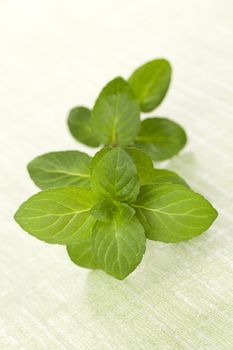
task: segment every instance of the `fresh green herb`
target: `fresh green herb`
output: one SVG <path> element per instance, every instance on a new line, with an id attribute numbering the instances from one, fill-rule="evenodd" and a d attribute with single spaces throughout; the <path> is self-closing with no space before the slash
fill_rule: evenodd
<path id="1" fill-rule="evenodd" d="M 170 120 L 165 118 L 160 118 L 152 118 L 146 119 L 142 121 L 140 131 L 138 135 L 135 139 L 135 146 L 143 150 L 148 153 L 151 158 L 155 161 L 161 161 L 170 158 L 178 153 L 185 145 L 187 140 L 185 132 L 182 127 Z"/>
<path id="2" fill-rule="evenodd" d="M 174 172 L 166 169 L 153 169 L 150 179 L 147 182 L 147 184 L 152 184 L 169 183 L 180 184 L 189 187 L 185 180 L 178 175 Z"/>
<path id="3" fill-rule="evenodd" d="M 130 219 L 120 218 L 115 217 L 109 222 L 97 222 L 93 228 L 92 239 L 92 244 L 96 260 L 98 266 L 109 274 L 119 279 L 123 279 L 136 268 L 141 261 L 145 250 L 145 245 L 146 239 L 144 230 L 138 219 L 135 216 Z"/>
<path id="4" fill-rule="evenodd" d="M 97 99 L 92 112 L 91 120 L 91 124 L 94 137 L 102 144 L 123 145 L 132 144 L 138 133 L 140 126 L 140 109 L 136 99 L 128 83 L 122 78 L 118 77 L 106 85 Z"/>
<path id="5" fill-rule="evenodd" d="M 127 152 L 120 148 L 113 149 L 102 157 L 92 171 L 92 176 L 91 180 L 92 184 L 92 191 L 96 198 L 108 198 L 122 202 L 128 203 L 135 201 L 139 193 L 140 183 L 139 178 L 136 167 L 131 157 L 127 153 Z"/>
<path id="6" fill-rule="evenodd" d="M 207 230 L 211 224 L 215 219 L 217 215 L 216 211 L 206 199 L 199 194 L 194 192 L 185 186 L 181 185 L 169 184 L 147 185 L 142 187 L 136 203 L 135 202 L 134 207 L 137 211 L 137 215 L 144 227 L 147 234 L 147 238 L 169 243 L 172 242 L 176 242 L 189 239 Z"/>
<path id="7" fill-rule="evenodd" d="M 150 112 L 160 104 L 168 89 L 171 77 L 171 66 L 165 59 L 158 59 L 147 63 L 135 71 L 127 81 L 118 77 L 105 86 L 96 101 L 92 111 L 85 107 L 77 107 L 71 110 L 68 119 L 68 126 L 75 139 L 91 147 L 105 146 L 92 158 L 84 153 L 77 151 L 51 152 L 38 157 L 31 161 L 28 166 L 30 176 L 34 182 L 42 191 L 31 197 L 19 207 L 15 215 L 16 222 L 28 233 L 48 243 L 66 245 L 69 257 L 77 265 L 92 269 L 101 269 L 118 279 L 123 279 L 133 271 L 141 261 L 145 250 L 146 239 L 170 243 L 191 239 L 208 229 L 217 216 L 217 212 L 203 196 L 192 191 L 184 179 L 170 170 L 154 168 L 152 160 L 159 161 L 167 159 L 175 155 L 183 148 L 187 141 L 185 132 L 178 124 L 166 118 L 153 117 L 140 122 L 140 111 Z"/>
<path id="8" fill-rule="evenodd" d="M 138 102 L 140 106 L 141 111 L 145 112 L 149 112 L 155 109 L 162 101 L 166 94 L 169 87 L 170 82 L 171 78 L 171 67 L 168 61 L 164 59 L 156 59 L 147 63 L 135 70 L 129 79 L 129 82 L 134 92 Z"/>
<path id="9" fill-rule="evenodd" d="M 54 152 L 48 153 L 38 157 L 31 161 L 28 165 L 28 171 L 30 176 L 36 185 L 41 189 L 46 189 L 54 187 L 59 187 L 69 185 L 75 185 L 88 188 L 90 187 L 90 169 L 91 157 L 84 153 L 77 151 L 63 151 L 61 152 Z"/>
<path id="10" fill-rule="evenodd" d="M 76 140 L 91 147 L 98 147 L 100 144 L 94 136 L 92 131 L 91 122 L 91 112 L 88 108 L 80 106 L 75 108 L 70 111 L 68 118 L 68 126 L 71 133 Z"/>
<path id="11" fill-rule="evenodd" d="M 34 195 L 21 205 L 15 215 L 15 219 L 23 229 L 39 239 L 49 243 L 64 244 L 70 244 L 75 243 L 89 231 L 91 232 L 91 229 L 96 220 L 91 214 L 91 209 L 95 202 L 92 197 L 91 191 L 86 189 L 74 186 L 68 186 L 66 187 L 60 187 L 42 191 L 35 195 Z"/>

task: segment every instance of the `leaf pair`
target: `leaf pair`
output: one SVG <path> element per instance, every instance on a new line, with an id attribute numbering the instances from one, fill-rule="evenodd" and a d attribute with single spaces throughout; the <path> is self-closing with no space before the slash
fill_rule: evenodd
<path id="1" fill-rule="evenodd" d="M 166 242 L 175 242 L 188 239 L 201 233 L 209 227 L 217 215 L 215 210 L 205 198 L 189 189 L 183 179 L 174 173 L 167 170 L 153 169 L 153 165 L 149 157 L 143 152 L 137 149 L 126 147 L 125 149 L 108 147 L 103 149 L 91 160 L 82 153 L 73 151 L 51 153 L 37 158 L 29 164 L 28 168 L 33 181 L 43 188 L 60 186 L 64 186 L 43 191 L 29 198 L 17 211 L 15 218 L 22 228 L 31 234 L 49 243 L 65 244 L 71 259 L 77 264 L 85 267 L 102 269 L 109 274 L 119 279 L 123 279 L 136 268 L 144 255 L 146 238 Z M 70 165 L 67 169 L 61 161 L 66 153 L 65 158 Z M 83 187 L 69 186 L 71 182 Z M 87 182 L 83 182 L 83 173 Z"/>
<path id="2" fill-rule="evenodd" d="M 162 101 L 169 87 L 171 76 L 171 67 L 168 61 L 164 59 L 157 59 L 147 63 L 136 70 L 127 81 L 120 77 L 115 78 L 104 87 L 96 101 L 92 111 L 85 107 L 78 107 L 73 109 L 69 114 L 68 123 L 69 128 L 73 136 L 79 141 L 92 147 L 96 147 L 102 145 L 134 146 L 142 149 L 148 153 L 153 160 L 163 160 L 173 156 L 179 152 L 184 146 L 186 142 L 186 135 L 183 129 L 177 124 L 166 118 L 149 118 L 140 123 L 140 110 L 143 112 L 149 112 L 155 109 Z"/>

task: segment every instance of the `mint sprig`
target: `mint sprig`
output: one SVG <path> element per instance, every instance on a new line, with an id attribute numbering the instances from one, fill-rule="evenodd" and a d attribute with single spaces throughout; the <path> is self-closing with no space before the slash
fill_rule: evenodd
<path id="1" fill-rule="evenodd" d="M 101 269 L 118 279 L 123 279 L 131 273 L 141 261 L 145 250 L 146 239 L 170 243 L 191 239 L 208 229 L 217 216 L 217 212 L 203 196 L 192 191 L 184 179 L 168 169 L 155 169 L 152 162 L 167 159 L 177 154 L 184 146 L 187 140 L 185 132 L 178 124 L 166 118 L 154 117 L 140 122 L 140 111 L 149 112 L 160 104 L 169 87 L 171 75 L 171 66 L 165 59 L 158 59 L 145 64 L 134 72 L 128 81 L 118 77 L 105 86 L 96 101 L 92 111 L 85 107 L 77 107 L 71 110 L 68 119 L 68 126 L 75 139 L 91 147 L 104 146 L 93 158 L 83 152 L 75 151 L 51 152 L 38 157 L 31 161 L 28 166 L 30 176 L 34 182 L 42 191 L 31 197 L 19 207 L 15 215 L 16 222 L 28 233 L 48 243 L 66 245 L 69 257 L 77 265 L 93 269 Z"/>

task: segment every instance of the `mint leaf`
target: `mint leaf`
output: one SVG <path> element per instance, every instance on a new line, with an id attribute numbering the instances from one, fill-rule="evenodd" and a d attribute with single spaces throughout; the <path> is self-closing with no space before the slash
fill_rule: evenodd
<path id="1" fill-rule="evenodd" d="M 105 199 L 98 202 L 92 207 L 91 212 L 91 213 L 97 220 L 102 221 L 111 221 L 114 216 L 115 212 L 117 209 L 112 200 Z"/>
<path id="2" fill-rule="evenodd" d="M 103 147 L 100 151 L 98 151 L 92 159 L 91 164 L 91 173 L 93 170 L 97 165 L 101 158 L 105 155 L 110 151 L 116 148 L 111 146 L 105 146 L 107 147 Z"/>
<path id="3" fill-rule="evenodd" d="M 99 142 L 105 145 L 111 144 L 114 145 L 126 145 L 131 144 L 138 133 L 140 126 L 140 112 L 138 104 L 128 83 L 123 78 L 119 77 L 110 82 L 105 86 L 97 99 L 92 112 L 91 123 L 94 135 Z"/>
<path id="4" fill-rule="evenodd" d="M 127 152 L 120 148 L 114 148 L 103 156 L 92 170 L 92 189 L 97 198 L 110 198 L 118 201 L 127 202 L 134 202 L 136 199 L 139 192 L 139 179 L 136 168 L 131 157 L 127 153 Z"/>
<path id="5" fill-rule="evenodd" d="M 124 150 L 129 154 L 133 161 L 136 167 L 140 182 L 141 185 L 146 184 L 147 184 L 152 174 L 153 168 L 153 163 L 151 159 L 146 152 L 143 151 L 139 149 L 132 147 L 124 147 Z M 98 152 L 96 154 L 92 159 L 91 166 L 91 168 L 94 168 L 102 157 L 107 153 L 113 149 L 113 147 L 105 147 Z"/>
<path id="6" fill-rule="evenodd" d="M 171 78 L 171 74 L 172 70 L 170 65 L 168 61 L 164 59 L 155 59 L 143 65 L 133 72 L 133 73 L 129 79 L 129 82 L 133 90 L 143 112 L 148 112 L 154 110 L 162 101 L 165 96 L 169 86 Z"/>
<path id="7" fill-rule="evenodd" d="M 113 220 L 114 217 L 123 218 L 127 219 L 127 220 L 131 219 L 134 215 L 135 214 L 135 210 L 126 204 L 119 202 L 106 199 L 98 202 L 94 206 L 91 210 L 91 213 L 97 220 L 102 221 L 109 221 Z"/>
<path id="8" fill-rule="evenodd" d="M 103 222 L 97 221 L 93 229 L 93 234 L 92 239 L 95 256 L 98 266 L 110 275 L 111 275 L 118 279 L 122 280 L 132 272 L 140 262 L 145 251 L 145 237 L 144 230 L 139 221 L 134 217 L 129 220 L 118 220 L 115 218 L 109 222 Z"/>
<path id="9" fill-rule="evenodd" d="M 92 229 L 92 227 L 96 220 L 91 216 L 90 209 L 94 204 L 91 193 L 90 191 L 82 188 L 74 187 L 62 187 L 64 188 L 59 188 L 43 191 L 31 197 L 21 205 L 15 215 L 15 220 L 25 231 L 41 240 L 49 243 L 66 244 L 73 244 L 78 241 L 79 241 L 82 236 Z"/>
<path id="10" fill-rule="evenodd" d="M 92 245 L 92 241 L 91 234 L 92 236 L 92 231 L 88 230 L 90 231 L 85 232 L 75 245 L 71 245 L 67 246 L 67 252 L 71 260 L 76 264 L 82 267 L 93 269 L 97 269 L 98 267 L 96 260 L 94 256 L 94 253 Z"/>
<path id="11" fill-rule="evenodd" d="M 86 188 L 90 187 L 90 167 L 91 157 L 84 153 L 77 151 L 63 151 L 61 152 L 53 152 L 42 155 L 38 157 L 31 161 L 28 165 L 28 171 L 32 179 L 37 186 L 41 189 L 46 189 L 56 187 L 60 187 L 70 185 L 75 185 Z"/>
<path id="12" fill-rule="evenodd" d="M 148 184 L 160 184 L 169 183 L 180 184 L 189 187 L 188 185 L 183 178 L 182 179 L 179 175 L 172 171 L 165 169 L 153 169 L 151 176 L 147 183 Z"/>
<path id="13" fill-rule="evenodd" d="M 136 208 L 138 217 L 145 229 L 147 238 L 158 241 L 170 243 L 171 242 L 178 242 L 183 240 L 187 240 L 207 230 L 217 216 L 217 212 L 205 198 L 199 194 L 195 193 L 185 186 L 172 184 L 157 184 L 153 185 L 147 185 L 142 187 L 137 201 L 135 205 L 132 206 Z"/>
<path id="14" fill-rule="evenodd" d="M 185 132 L 181 126 L 174 122 L 168 119 L 164 118 L 149 118 L 142 121 L 141 125 L 141 129 L 138 135 L 135 140 L 135 147 L 139 148 L 143 150 L 148 153 L 151 158 L 156 161 L 159 161 L 167 159 L 177 154 L 184 146 L 187 140 Z"/>
<path id="15" fill-rule="evenodd" d="M 91 130 L 91 125 L 90 121 L 91 117 L 91 110 L 85 107 L 79 106 L 80 107 L 73 108 L 70 112 L 68 118 L 68 126 L 71 133 L 74 138 L 80 142 L 91 147 L 97 147 L 99 146 L 99 142 L 94 138 L 92 128 Z"/>
<path id="16" fill-rule="evenodd" d="M 148 183 L 148 182 L 152 175 L 153 169 L 153 164 L 151 158 L 143 151 L 136 148 L 130 147 L 125 147 L 126 152 L 128 153 L 133 160 L 134 164 L 135 164 L 140 181 L 141 185 Z"/>

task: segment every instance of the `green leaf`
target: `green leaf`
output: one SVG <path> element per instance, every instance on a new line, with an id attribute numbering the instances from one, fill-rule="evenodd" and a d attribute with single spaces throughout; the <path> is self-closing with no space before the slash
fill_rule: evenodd
<path id="1" fill-rule="evenodd" d="M 99 146 L 99 142 L 95 139 L 91 127 L 90 118 L 91 120 L 91 110 L 85 107 L 80 106 L 71 110 L 68 117 L 68 126 L 71 133 L 74 138 L 80 142 L 91 147 L 97 147 Z"/>
<path id="2" fill-rule="evenodd" d="M 133 73 L 129 79 L 129 82 L 141 107 L 141 111 L 145 112 L 149 112 L 155 109 L 162 101 L 165 96 L 169 86 L 171 78 L 171 73 L 172 71 L 170 63 L 164 59 L 155 59 L 143 65 L 133 72 Z"/>
<path id="3" fill-rule="evenodd" d="M 147 182 L 147 184 L 162 184 L 167 183 L 180 184 L 189 187 L 188 185 L 183 178 L 182 179 L 179 175 L 172 171 L 165 169 L 153 169 L 150 179 Z"/>
<path id="4" fill-rule="evenodd" d="M 117 209 L 112 200 L 105 199 L 96 203 L 91 210 L 91 213 L 97 220 L 102 221 L 111 221 L 115 213 L 116 209 Z"/>
<path id="5" fill-rule="evenodd" d="M 160 184 L 155 185 L 147 185 L 142 187 L 137 201 L 135 205 L 133 205 L 137 211 L 137 215 L 145 230 L 148 239 L 170 243 L 171 242 L 178 242 L 183 240 L 187 240 L 203 232 L 208 229 L 217 216 L 217 212 L 205 198 L 199 194 L 195 193 L 185 186 L 172 184 Z"/>
<path id="6" fill-rule="evenodd" d="M 116 148 L 111 146 L 107 146 L 103 148 L 95 154 L 96 155 L 92 158 L 91 165 L 91 173 L 95 167 L 96 167 L 101 158 L 105 155 L 110 151 Z"/>
<path id="7" fill-rule="evenodd" d="M 131 157 L 132 158 L 137 170 L 141 185 L 148 183 L 148 182 L 152 175 L 153 169 L 153 164 L 151 158 L 143 151 L 136 148 L 130 147 L 126 147 L 124 148 Z"/>
<path id="8" fill-rule="evenodd" d="M 92 189 L 97 198 L 109 198 L 124 202 L 134 202 L 136 199 L 139 192 L 139 185 L 140 187 L 139 179 L 136 168 L 131 157 L 127 153 L 127 152 L 120 148 L 114 148 L 103 156 L 92 170 Z"/>
<path id="9" fill-rule="evenodd" d="M 128 83 L 122 78 L 118 77 L 106 85 L 100 94 L 95 104 L 92 112 L 91 123 L 94 135 L 99 142 L 105 145 L 111 144 L 114 145 L 126 145 L 131 144 L 138 133 L 140 126 L 140 112 L 138 104 Z"/>
<path id="10" fill-rule="evenodd" d="M 108 200 L 109 199 L 107 199 L 97 202 L 91 210 L 91 213 L 97 220 L 102 221 L 111 221 L 115 217 L 127 219 L 131 219 L 134 215 L 135 214 L 135 210 L 126 204 L 120 202 Z"/>
<path id="11" fill-rule="evenodd" d="M 153 168 L 153 163 L 147 153 L 143 151 L 133 147 L 124 147 L 124 150 L 129 154 L 133 161 L 136 167 L 140 182 L 141 185 L 146 184 L 147 184 L 152 174 Z M 96 154 L 92 159 L 91 166 L 91 168 L 94 168 L 102 157 L 107 153 L 113 149 L 115 149 L 112 147 L 105 147 L 98 152 Z"/>
<path id="12" fill-rule="evenodd" d="M 61 152 L 53 152 L 42 155 L 38 157 L 31 161 L 28 165 L 28 171 L 32 179 L 37 186 L 41 189 L 47 189 L 56 187 L 60 187 L 70 185 L 75 185 L 86 188 L 90 187 L 90 169 L 91 157 L 84 153 L 77 151 L 63 151 Z"/>
<path id="13" fill-rule="evenodd" d="M 132 272 L 140 262 L 145 251 L 145 237 L 144 230 L 139 221 L 134 216 L 129 220 L 117 220 L 116 218 L 109 222 L 103 222 L 97 221 L 93 229 L 93 246 L 97 263 L 100 268 L 110 275 L 111 275 L 118 279 L 122 280 Z"/>
<path id="14" fill-rule="evenodd" d="M 81 237 L 91 230 L 96 220 L 93 216 L 91 216 L 90 210 L 94 203 L 91 192 L 85 189 L 71 186 L 72 187 L 66 187 L 47 190 L 34 195 L 21 205 L 15 215 L 15 220 L 25 231 L 41 240 L 49 243 L 66 244 L 66 245 L 73 244 L 81 239 Z"/>
<path id="15" fill-rule="evenodd" d="M 139 148 L 143 150 L 148 153 L 151 158 L 156 161 L 159 161 L 167 159 L 175 155 L 183 148 L 187 141 L 186 135 L 184 129 L 176 123 L 168 119 L 164 118 L 149 118 L 142 121 L 141 125 L 141 129 L 138 135 L 135 140 L 135 147 Z"/>
<path id="16" fill-rule="evenodd" d="M 91 235 L 92 237 L 92 231 L 88 230 L 78 241 L 77 244 L 67 246 L 67 252 L 70 258 L 75 264 L 80 266 L 83 267 L 93 269 L 97 269 L 98 267 L 94 254 L 93 248 L 92 245 L 92 240 Z"/>

